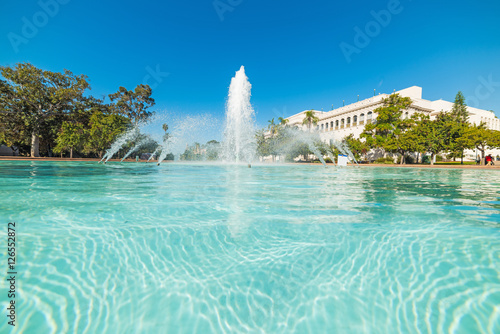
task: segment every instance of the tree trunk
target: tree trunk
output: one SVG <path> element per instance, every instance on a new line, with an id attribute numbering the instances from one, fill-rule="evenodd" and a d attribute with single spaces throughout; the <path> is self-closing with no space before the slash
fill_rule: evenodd
<path id="1" fill-rule="evenodd" d="M 31 157 L 39 157 L 39 138 L 38 129 L 34 129 L 32 132 L 31 151 Z"/>
<path id="2" fill-rule="evenodd" d="M 485 151 L 484 149 L 480 149 L 478 148 L 481 152 L 481 161 L 480 165 L 483 165 L 484 167 L 485 163 Z"/>
<path id="3" fill-rule="evenodd" d="M 431 157 L 430 162 L 431 165 L 434 165 L 434 153 L 431 153 Z"/>
<path id="4" fill-rule="evenodd" d="M 70 148 L 70 159 L 74 158 L 73 157 L 73 148 Z"/>
<path id="5" fill-rule="evenodd" d="M 464 163 L 464 159 L 463 161 L 464 155 L 462 150 L 461 155 L 461 165 L 465 164 Z"/>
<path id="6" fill-rule="evenodd" d="M 405 164 L 405 154 L 403 153 L 402 152 L 400 164 L 402 165 Z"/>

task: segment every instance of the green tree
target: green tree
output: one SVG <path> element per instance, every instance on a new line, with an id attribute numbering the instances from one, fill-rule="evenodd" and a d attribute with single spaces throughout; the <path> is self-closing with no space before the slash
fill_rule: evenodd
<path id="1" fill-rule="evenodd" d="M 456 96 L 451 112 L 447 114 L 449 123 L 446 127 L 449 140 L 447 149 L 451 152 L 450 157 L 461 157 L 461 164 L 463 164 L 463 158 L 465 149 L 473 148 L 473 144 L 469 140 L 465 140 L 464 135 L 470 126 L 468 121 L 469 115 L 463 94 L 460 90 Z"/>
<path id="2" fill-rule="evenodd" d="M 273 162 L 275 161 L 277 155 L 279 155 L 279 150 L 280 142 L 282 138 L 276 138 L 279 134 L 281 128 L 281 124 L 276 124 L 273 117 L 273 119 L 269 120 L 268 123 L 269 123 L 267 129 L 269 134 L 270 135 L 265 137 L 265 141 L 267 142 L 267 146 L 269 155 L 271 155 Z"/>
<path id="3" fill-rule="evenodd" d="M 163 136 L 163 142 L 165 142 L 170 138 L 170 134 L 168 132 L 168 128 L 169 130 L 168 124 L 164 123 L 162 126 L 163 131 L 164 129 L 165 134 Z"/>
<path id="4" fill-rule="evenodd" d="M 309 161 L 309 156 L 313 154 L 308 144 L 300 141 L 295 141 L 288 152 L 288 160 L 292 160 L 299 156 L 303 157 L 305 161 Z"/>
<path id="5" fill-rule="evenodd" d="M 279 125 L 275 124 L 274 118 L 268 121 L 268 131 L 270 132 L 270 136 L 273 137 L 275 136 L 278 130 L 278 126 Z"/>
<path id="6" fill-rule="evenodd" d="M 220 144 L 218 141 L 214 140 L 211 140 L 206 143 L 206 154 L 207 160 L 211 161 L 218 160 L 220 148 Z"/>
<path id="7" fill-rule="evenodd" d="M 456 95 L 453 107 L 452 106 L 451 114 L 456 121 L 463 124 L 468 123 L 468 119 L 469 115 L 465 101 L 465 97 L 461 91 L 459 91 Z"/>
<path id="8" fill-rule="evenodd" d="M 92 114 L 89 123 L 89 128 L 87 131 L 87 140 L 85 144 L 85 151 L 89 153 L 95 153 L 102 159 L 103 154 L 116 139 L 119 135 L 125 131 L 130 122 L 126 117 L 115 114 L 105 114 L 101 111 L 97 111 Z"/>
<path id="9" fill-rule="evenodd" d="M 423 135 L 421 131 L 424 124 L 421 124 L 430 121 L 428 116 L 420 113 L 414 113 L 410 119 L 410 125 L 408 129 L 402 134 L 401 139 L 401 144 L 407 152 L 417 152 L 417 164 L 418 162 L 418 154 L 425 152 L 425 143 L 426 139 Z M 402 158 L 401 163 L 405 163 Z"/>
<path id="10" fill-rule="evenodd" d="M 345 142 L 353 154 L 356 159 L 359 160 L 363 156 L 369 151 L 369 148 L 365 141 L 356 138 L 355 139 L 353 134 L 351 134 L 343 138 L 343 142 Z"/>
<path id="11" fill-rule="evenodd" d="M 267 141 L 266 134 L 264 130 L 260 130 L 256 132 L 256 140 L 257 148 L 256 150 L 258 155 L 263 157 L 271 155 L 270 143 L 268 139 Z"/>
<path id="12" fill-rule="evenodd" d="M 500 147 L 500 131 L 493 130 L 487 129 L 485 123 L 480 124 L 475 126 L 470 126 L 464 134 L 464 140 L 471 142 L 474 147 L 478 149 L 481 153 L 481 165 L 484 165 L 485 161 L 485 152 L 488 147 L 493 148 Z"/>
<path id="13" fill-rule="evenodd" d="M 309 110 L 304 113 L 304 118 L 302 124 L 307 125 L 309 132 L 311 132 L 312 125 L 317 125 L 319 119 L 320 118 L 316 117 L 314 110 Z"/>
<path id="14" fill-rule="evenodd" d="M 435 156 L 447 148 L 448 134 L 445 127 L 449 124 L 446 113 L 439 113 L 435 120 L 430 120 L 429 116 L 423 116 L 421 120 L 416 126 L 415 130 L 418 134 L 418 145 L 422 148 L 423 152 L 427 152 L 431 153 L 431 165 L 433 165 Z"/>
<path id="15" fill-rule="evenodd" d="M 455 127 L 458 127 L 458 129 L 455 128 L 454 132 L 455 134 L 451 148 L 450 157 L 461 157 L 461 164 L 463 164 L 464 151 L 467 149 L 475 149 L 475 143 L 472 136 L 469 135 L 470 133 L 475 131 L 474 126 L 467 123 L 468 124 L 455 124 Z"/>
<path id="16" fill-rule="evenodd" d="M 155 100 L 151 98 L 152 90 L 148 85 L 139 84 L 132 92 L 123 87 L 119 87 L 119 91 L 109 95 L 110 100 L 114 102 L 116 100 L 115 108 L 118 113 L 125 116 L 131 120 L 134 125 L 136 125 L 140 122 L 146 120 L 152 116 L 154 112 L 148 110 L 155 105 Z"/>
<path id="17" fill-rule="evenodd" d="M 282 117 L 280 117 L 279 116 L 278 121 L 281 126 L 285 126 L 286 127 L 289 122 L 289 120 Z"/>
<path id="18" fill-rule="evenodd" d="M 57 145 L 54 149 L 54 153 L 61 153 L 65 151 L 70 151 L 70 158 L 73 158 L 73 150 L 80 150 L 83 146 L 85 139 L 85 130 L 83 124 L 77 123 L 63 122 L 61 129 L 58 136 L 56 140 Z"/>
<path id="19" fill-rule="evenodd" d="M 370 147 L 381 147 L 386 151 L 399 153 L 402 157 L 402 163 L 404 163 L 404 157 L 408 149 L 405 141 L 404 132 L 410 127 L 413 122 L 409 119 L 402 118 L 403 111 L 408 109 L 412 103 L 411 99 L 407 97 L 403 97 L 398 94 L 391 94 L 389 97 L 383 100 L 383 105 L 373 111 L 377 114 L 376 122 L 366 124 L 364 131 L 361 136 Z"/>
<path id="20" fill-rule="evenodd" d="M 39 157 L 40 134 L 44 131 L 50 117 L 57 117 L 62 122 L 64 115 L 72 112 L 77 101 L 81 100 L 84 92 L 89 86 L 86 75 L 75 75 L 67 69 L 62 73 L 41 70 L 29 63 L 19 63 L 13 67 L 5 66 L 0 66 L 0 72 L 3 78 L 1 86 L 0 109 L 5 113 L 9 113 L 17 118 L 16 125 L 23 124 L 22 132 L 29 132 L 31 136 L 31 157 Z M 7 130 L 20 133 L 19 127 Z"/>
<path id="21" fill-rule="evenodd" d="M 0 144 L 3 144 L 13 149 L 17 148 L 22 155 L 30 153 L 30 138 L 31 134 L 27 128 L 23 119 L 19 117 L 14 113 L 0 112 Z"/>

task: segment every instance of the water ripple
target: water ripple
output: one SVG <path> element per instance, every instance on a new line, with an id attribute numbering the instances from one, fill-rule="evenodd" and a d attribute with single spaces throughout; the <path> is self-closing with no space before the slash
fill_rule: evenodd
<path id="1" fill-rule="evenodd" d="M 21 276 L 19 282 L 19 331 L 27 333 L 307 333 L 495 333 L 500 331 L 500 272 L 499 185 L 493 171 L 483 171 L 491 176 L 478 178 L 475 171 L 372 169 L 327 169 L 311 167 L 261 167 L 247 168 L 212 166 L 167 165 L 160 168 L 142 168 L 133 164 L 96 168 L 94 164 L 0 164 L 0 188 L 6 199 L 0 204 L 6 219 L 19 222 Z M 7 330 L 3 322 L 0 331 Z"/>

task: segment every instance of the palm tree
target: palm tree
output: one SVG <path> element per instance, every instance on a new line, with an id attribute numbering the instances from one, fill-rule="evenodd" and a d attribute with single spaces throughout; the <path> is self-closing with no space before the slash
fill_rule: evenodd
<path id="1" fill-rule="evenodd" d="M 166 123 L 162 125 L 162 129 L 166 132 L 165 133 L 163 137 L 163 141 L 166 141 L 169 137 L 168 128 L 169 128 L 167 124 Z"/>
<path id="2" fill-rule="evenodd" d="M 274 136 L 277 132 L 277 126 L 274 122 L 274 117 L 273 119 L 268 121 L 269 125 L 268 123 L 268 129 L 270 132 L 271 137 L 275 137 Z"/>
<path id="3" fill-rule="evenodd" d="M 289 121 L 289 120 L 282 117 L 279 117 L 278 120 L 280 125 L 284 126 L 286 127 Z"/>
<path id="4" fill-rule="evenodd" d="M 308 126 L 309 132 L 311 131 L 311 126 L 317 124 L 319 120 L 319 118 L 315 116 L 315 114 L 314 110 L 309 110 L 304 113 L 304 117 L 305 116 L 302 123 L 303 124 Z"/>

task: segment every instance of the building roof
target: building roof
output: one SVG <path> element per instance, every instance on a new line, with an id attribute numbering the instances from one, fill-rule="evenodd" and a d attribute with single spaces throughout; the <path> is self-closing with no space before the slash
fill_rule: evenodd
<path id="1" fill-rule="evenodd" d="M 443 111 L 449 111 L 453 108 L 453 103 L 441 99 L 433 101 L 422 99 L 422 87 L 416 86 L 412 86 L 395 92 L 405 97 L 410 97 L 412 100 L 412 108 L 419 110 L 421 112 L 426 112 L 432 117 Z M 321 121 L 359 110 L 366 109 L 374 110 L 382 104 L 383 100 L 389 96 L 389 94 L 379 94 L 379 95 L 362 100 L 348 105 L 325 112 L 321 111 L 315 110 L 316 115 Z M 491 118 L 493 123 L 497 123 L 495 120 L 498 120 L 493 112 L 471 107 L 467 107 L 472 123 L 479 123 L 480 120 Z M 300 116 L 308 110 L 305 110 L 286 118 L 290 120 L 290 124 L 297 124 L 302 122 L 302 117 Z M 498 125 L 500 130 L 500 119 L 498 123 Z"/>

